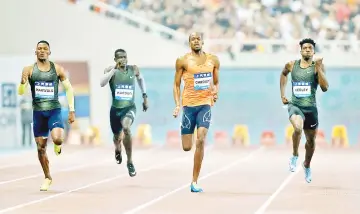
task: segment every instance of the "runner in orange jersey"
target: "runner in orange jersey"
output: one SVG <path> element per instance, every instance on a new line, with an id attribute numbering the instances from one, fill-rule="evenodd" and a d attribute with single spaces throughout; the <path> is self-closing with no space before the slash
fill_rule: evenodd
<path id="1" fill-rule="evenodd" d="M 192 51 L 180 57 L 176 60 L 176 71 L 174 83 L 173 94 L 176 106 L 172 115 L 176 118 L 178 116 L 181 107 L 180 102 L 180 91 L 181 79 L 183 79 L 185 84 L 182 95 L 182 101 L 183 113 L 181 125 L 182 145 L 184 151 L 190 151 L 192 147 L 195 127 L 197 127 L 197 131 L 196 148 L 194 156 L 193 177 L 192 182 L 190 186 L 191 192 L 202 192 L 203 190 L 197 184 L 204 154 L 204 143 L 210 125 L 211 117 L 211 106 L 216 102 L 219 85 L 219 70 L 220 64 L 217 56 L 206 53 L 201 49 L 204 43 L 201 33 L 191 33 L 189 37 L 189 44 Z"/>

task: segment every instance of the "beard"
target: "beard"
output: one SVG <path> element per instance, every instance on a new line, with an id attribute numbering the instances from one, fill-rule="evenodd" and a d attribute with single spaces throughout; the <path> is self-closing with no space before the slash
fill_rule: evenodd
<path id="1" fill-rule="evenodd" d="M 196 46 L 198 47 L 194 47 L 193 50 L 196 54 L 197 53 L 201 52 L 202 48 L 201 46 Z"/>
<path id="2" fill-rule="evenodd" d="M 47 59 L 45 58 L 38 58 L 38 61 L 42 63 L 45 63 Z"/>
<path id="3" fill-rule="evenodd" d="M 303 59 L 306 61 L 308 61 L 312 59 L 312 56 L 303 56 Z"/>

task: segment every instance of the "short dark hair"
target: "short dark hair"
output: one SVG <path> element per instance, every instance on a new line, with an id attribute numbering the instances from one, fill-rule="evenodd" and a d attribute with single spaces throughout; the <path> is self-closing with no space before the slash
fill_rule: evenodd
<path id="1" fill-rule="evenodd" d="M 116 51 L 115 49 L 114 55 L 116 58 L 116 54 L 120 52 L 121 53 L 125 53 L 127 52 L 123 49 L 117 49 Z"/>
<path id="2" fill-rule="evenodd" d="M 46 40 L 42 40 L 38 42 L 37 45 L 41 44 L 39 43 L 43 43 L 47 44 L 47 47 L 48 45 L 50 49 L 49 41 L 48 43 Z"/>
<path id="3" fill-rule="evenodd" d="M 300 47 L 302 48 L 303 45 L 307 43 L 313 45 L 314 49 L 316 46 L 316 44 L 314 40 L 310 38 L 306 38 L 304 39 L 299 42 Z"/>

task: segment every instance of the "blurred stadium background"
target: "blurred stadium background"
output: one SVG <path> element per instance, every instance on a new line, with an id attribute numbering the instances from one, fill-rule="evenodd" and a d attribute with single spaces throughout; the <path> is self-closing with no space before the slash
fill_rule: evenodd
<path id="1" fill-rule="evenodd" d="M 221 60 L 220 87 L 219 100 L 213 111 L 213 119 L 207 142 L 225 146 L 239 145 L 248 146 L 259 144 L 274 145 L 285 145 L 290 142 L 292 131 L 287 118 L 287 110 L 282 106 L 279 89 L 279 76 L 282 68 L 287 61 L 299 58 L 298 40 L 309 36 L 317 41 L 317 56 L 323 56 L 331 89 L 325 94 L 318 90 L 318 101 L 320 128 L 317 140 L 319 146 L 338 146 L 343 147 L 356 146 L 360 139 L 360 62 L 359 58 L 360 14 L 360 0 L 156 0 L 2 0 L 0 47 L 0 106 L 0 151 L 19 150 L 28 146 L 32 135 L 28 132 L 31 121 L 31 111 L 27 110 L 32 99 L 19 97 L 16 91 L 23 66 L 33 63 L 36 43 L 42 39 L 50 42 L 52 54 L 51 59 L 65 67 L 76 92 L 76 123 L 68 127 L 67 144 L 112 145 L 112 139 L 109 123 L 110 92 L 108 87 L 100 88 L 99 79 L 105 67 L 113 64 L 113 51 L 120 47 L 128 51 L 129 63 L 138 65 L 146 80 L 150 104 L 149 112 L 141 112 L 141 95 L 137 95 L 138 112 L 133 128 L 137 146 L 165 145 L 180 147 L 179 129 L 181 120 L 172 118 L 173 104 L 172 89 L 175 59 L 188 51 L 187 40 L 190 31 L 201 31 L 205 35 L 205 50 L 217 54 Z M 64 104 L 64 121 L 67 115 L 66 99 L 60 98 Z"/>

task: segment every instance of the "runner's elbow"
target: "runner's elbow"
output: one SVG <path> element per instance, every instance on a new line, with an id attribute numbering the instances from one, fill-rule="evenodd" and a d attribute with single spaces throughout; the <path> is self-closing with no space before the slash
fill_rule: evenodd
<path id="1" fill-rule="evenodd" d="M 102 80 L 101 82 L 100 80 L 100 86 L 103 87 L 107 84 L 107 82 Z"/>
<path id="2" fill-rule="evenodd" d="M 328 86 L 322 86 L 321 88 L 323 92 L 327 92 L 328 90 Z"/>

